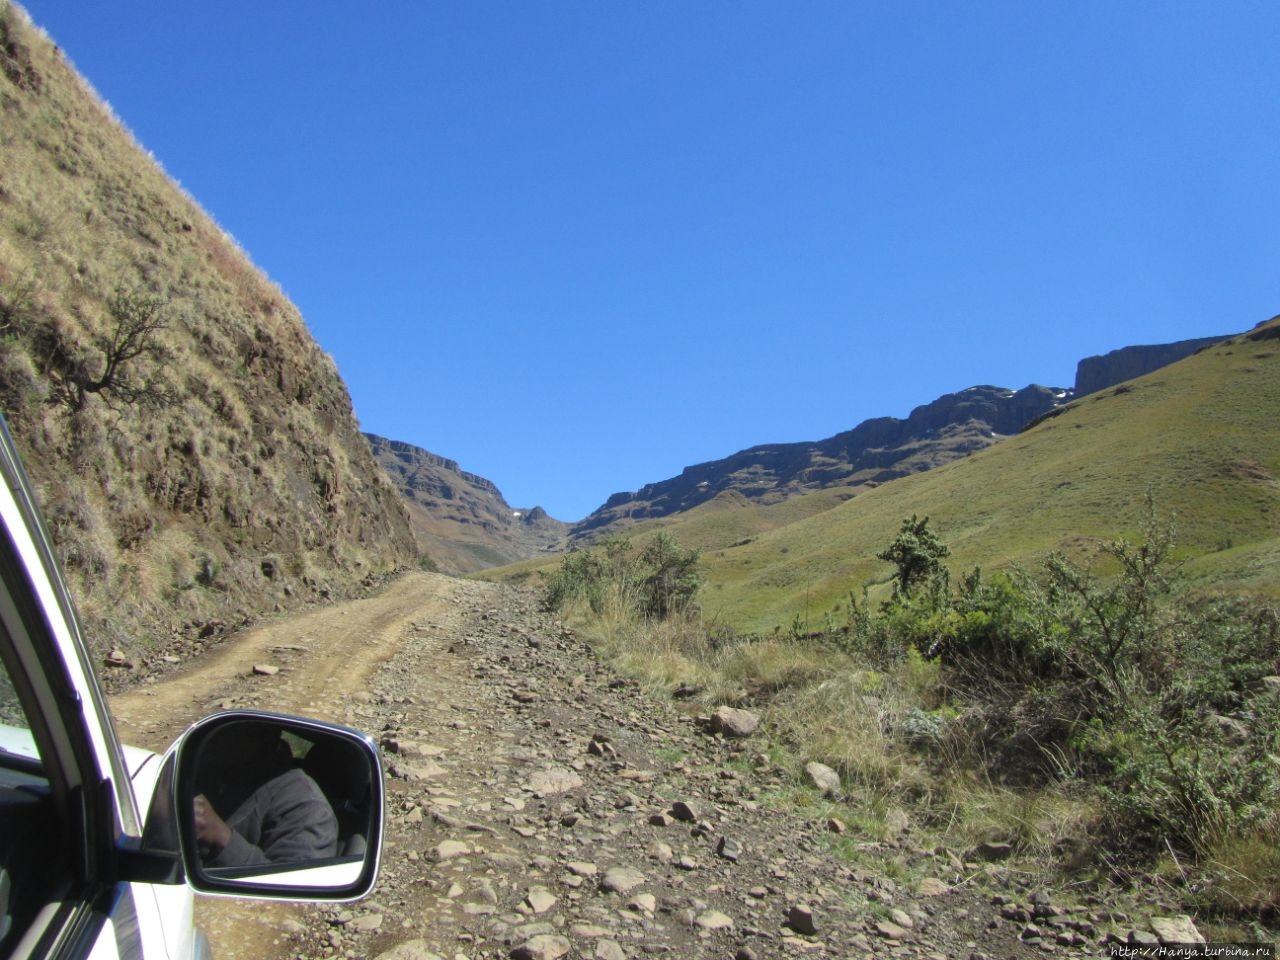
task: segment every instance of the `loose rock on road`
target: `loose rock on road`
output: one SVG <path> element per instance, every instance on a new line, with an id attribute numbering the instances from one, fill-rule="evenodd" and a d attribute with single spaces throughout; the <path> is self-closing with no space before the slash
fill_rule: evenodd
<path id="1" fill-rule="evenodd" d="M 833 856 L 829 819 L 771 809 L 764 798 L 790 783 L 746 735 L 681 714 L 667 701 L 650 698 L 597 661 L 587 644 L 540 610 L 529 590 L 417 573 L 397 580 L 377 596 L 274 622 L 231 639 L 161 678 L 151 678 L 111 700 L 126 741 L 160 750 L 197 717 L 221 708 L 250 707 L 311 715 L 364 729 L 382 744 L 388 785 L 387 833 L 381 877 L 372 897 L 356 904 L 318 907 L 202 899 L 197 914 L 221 960 L 380 956 L 389 960 L 548 958 L 985 957 L 1042 955 L 1045 950 L 1096 955 L 1103 925 L 1118 920 L 1103 908 L 1059 908 L 1025 876 L 983 873 L 984 885 L 1010 891 L 994 896 L 974 882 L 976 867 L 950 851 L 918 849 L 907 835 L 891 844 L 902 867 L 898 881 Z"/>

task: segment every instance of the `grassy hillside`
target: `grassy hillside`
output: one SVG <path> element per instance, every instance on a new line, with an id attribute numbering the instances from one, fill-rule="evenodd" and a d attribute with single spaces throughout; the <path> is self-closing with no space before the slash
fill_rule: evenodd
<path id="1" fill-rule="evenodd" d="M 298 311 L 208 216 L 151 159 L 19 7 L 0 0 L 0 401 L 35 480 L 94 644 L 139 653 L 172 636 L 214 633 L 273 610 L 353 591 L 363 579 L 417 559 L 405 511 L 358 431 L 349 396 L 332 360 L 313 341 Z"/>
<path id="2" fill-rule="evenodd" d="M 1078 551 L 1095 539 L 1138 534 L 1149 494 L 1160 512 L 1175 519 L 1184 573 L 1203 584 L 1280 596 L 1280 318 L 1146 377 L 1079 400 L 1029 430 L 962 460 L 851 496 L 847 490 L 824 490 L 765 507 L 730 492 L 677 517 L 638 524 L 627 532 L 639 542 L 663 528 L 684 545 L 702 549 L 708 580 L 701 597 L 704 619 L 759 633 L 790 626 L 798 615 L 806 629 L 821 629 L 828 615 L 843 618 L 851 590 L 860 597 L 865 586 L 874 600 L 885 594 L 892 567 L 875 556 L 894 538 L 904 517 L 926 514 L 951 550 L 952 571 L 1033 564 L 1052 550 Z M 490 572 L 490 576 L 526 579 L 555 565 L 547 561 L 531 561 Z"/>
<path id="3" fill-rule="evenodd" d="M 950 566 L 956 571 L 1031 562 L 1053 550 L 1073 551 L 1092 538 L 1136 534 L 1149 493 L 1161 513 L 1174 515 L 1187 574 L 1207 584 L 1280 595 L 1280 323 L 1280 319 L 1146 377 L 1077 401 L 1033 428 L 962 461 L 884 485 L 834 508 L 770 531 L 759 512 L 737 518 L 735 532 L 760 531 L 750 542 L 707 551 L 709 583 L 703 597 L 704 616 L 756 631 L 790 623 L 797 614 L 812 628 L 820 627 L 827 613 L 841 610 L 849 592 L 887 582 L 891 567 L 874 557 L 894 536 L 903 517 L 926 514 L 951 550 Z M 693 515 L 669 528 L 680 541 L 712 546 L 707 531 L 734 523 L 730 517 Z"/>

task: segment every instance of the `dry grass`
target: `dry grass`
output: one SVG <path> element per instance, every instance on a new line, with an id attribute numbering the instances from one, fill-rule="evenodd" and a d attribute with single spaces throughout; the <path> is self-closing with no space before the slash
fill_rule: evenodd
<path id="1" fill-rule="evenodd" d="M 230 626 L 264 612 L 355 588 L 368 576 L 413 562 L 416 553 L 402 503 L 372 459 L 332 360 L 316 346 L 297 310 L 218 225 L 158 167 L 19 7 L 0 0 L 0 403 L 39 490 L 94 647 L 120 646 L 139 654 L 156 641 L 212 623 Z M 51 346 L 100 364 L 99 341 L 115 327 L 109 304 L 116 288 L 160 299 L 166 326 L 155 335 L 164 357 L 134 360 L 131 373 L 157 379 L 179 402 L 155 408 L 117 403 L 114 410 L 97 394 L 78 414 L 51 403 Z M 192 581 L 190 569 L 210 560 L 222 577 Z"/>
<path id="2" fill-rule="evenodd" d="M 963 851 L 990 839 L 1012 843 L 1022 857 L 1067 864 L 1090 853 L 1090 830 L 1100 814 L 1096 800 L 1065 788 L 1015 789 L 988 782 L 944 736 L 926 745 L 911 739 L 909 717 L 949 717 L 938 665 L 912 656 L 884 671 L 871 671 L 849 654 L 817 642 L 777 636 L 713 642 L 699 623 L 687 621 L 641 623 L 615 612 L 613 619 L 582 622 L 605 657 L 654 692 L 669 693 L 679 687 L 699 690 L 693 705 L 704 712 L 723 702 L 746 706 L 763 713 L 767 727 L 757 746 L 792 773 L 792 783 L 772 799 L 816 818 L 838 817 L 851 827 L 847 839 L 835 842 L 851 856 L 865 856 L 859 843 L 893 841 L 909 831 L 921 844 Z M 826 764 L 840 773 L 844 795 L 839 801 L 824 798 L 803 785 L 803 767 L 810 760 Z"/>

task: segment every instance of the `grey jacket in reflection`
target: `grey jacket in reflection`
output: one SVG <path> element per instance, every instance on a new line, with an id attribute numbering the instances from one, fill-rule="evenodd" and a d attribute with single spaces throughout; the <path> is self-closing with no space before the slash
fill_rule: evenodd
<path id="1" fill-rule="evenodd" d="M 233 830 L 230 842 L 219 854 L 208 861 L 208 866 L 225 867 L 286 862 L 302 862 L 333 857 L 337 853 L 338 824 L 331 806 L 313 779 L 300 769 L 291 769 L 265 782 L 224 821 Z"/>

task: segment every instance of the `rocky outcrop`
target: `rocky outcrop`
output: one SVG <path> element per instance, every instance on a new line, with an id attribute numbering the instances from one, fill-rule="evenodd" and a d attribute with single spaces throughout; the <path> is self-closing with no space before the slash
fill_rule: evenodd
<path id="1" fill-rule="evenodd" d="M 1147 374 L 1192 355 L 1202 349 L 1230 338 L 1229 336 L 1215 336 L 1159 345 L 1137 345 L 1114 350 L 1104 355 L 1085 358 L 1078 363 L 1073 395 L 1080 397 Z"/>
<path id="2" fill-rule="evenodd" d="M 463 574 L 557 551 L 563 547 L 568 525 L 549 516 L 543 508 L 515 509 L 509 506 L 497 486 L 487 479 L 462 470 L 456 462 L 410 444 L 366 433 L 366 438 L 377 460 L 400 492 L 408 508 L 420 552 L 441 572 Z"/>
<path id="3" fill-rule="evenodd" d="M 912 411 L 907 418 L 882 417 L 866 421 L 852 429 L 822 441 L 756 446 L 723 459 L 688 467 L 678 477 L 645 486 L 636 492 L 616 494 L 572 530 L 573 537 L 588 538 L 637 520 L 666 516 L 685 511 L 731 491 L 761 503 L 776 502 L 803 491 L 838 486 L 861 488 L 931 468 L 967 455 L 1022 429 L 1025 425 L 1070 399 L 1070 391 L 1034 385 L 1016 391 L 993 386 L 977 386 L 941 397 Z"/>

